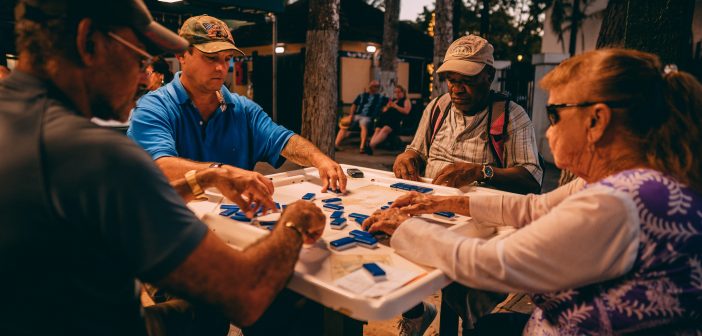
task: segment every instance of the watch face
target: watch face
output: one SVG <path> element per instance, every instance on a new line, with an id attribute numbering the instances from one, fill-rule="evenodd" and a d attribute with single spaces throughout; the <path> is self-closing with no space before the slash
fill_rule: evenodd
<path id="1" fill-rule="evenodd" d="M 492 167 L 488 165 L 487 165 L 485 166 L 484 167 L 483 172 L 485 176 L 486 179 L 489 179 L 493 177 L 494 173 L 494 171 Z"/>

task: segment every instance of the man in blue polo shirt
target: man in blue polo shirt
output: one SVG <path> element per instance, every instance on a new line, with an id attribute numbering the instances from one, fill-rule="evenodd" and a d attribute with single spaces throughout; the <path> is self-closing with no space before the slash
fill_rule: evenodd
<path id="1" fill-rule="evenodd" d="M 140 99 L 133 113 L 128 135 L 147 151 L 170 180 L 182 178 L 186 172 L 221 166 L 232 181 L 244 176 L 259 182 L 259 188 L 266 188 L 271 195 L 274 185 L 260 174 L 250 171 L 258 161 L 265 161 L 277 168 L 287 159 L 299 165 L 317 167 L 323 182 L 322 193 L 329 188 L 345 191 L 346 177 L 338 163 L 333 161 L 307 140 L 272 121 L 259 105 L 246 98 L 230 92 L 223 84 L 228 71 L 229 63 L 236 52 L 243 54 L 235 45 L 228 27 L 224 22 L 213 17 L 204 15 L 188 18 L 178 33 L 191 43 L 189 50 L 177 56 L 183 71 L 176 74 L 172 82 Z M 262 199 L 258 204 L 271 204 Z"/>

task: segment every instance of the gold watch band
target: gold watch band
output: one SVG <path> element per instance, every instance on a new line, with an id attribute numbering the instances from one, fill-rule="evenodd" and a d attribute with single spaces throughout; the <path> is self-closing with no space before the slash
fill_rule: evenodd
<path id="1" fill-rule="evenodd" d="M 291 228 L 292 229 L 297 232 L 300 236 L 302 238 L 304 237 L 303 230 L 297 226 L 294 222 L 290 221 L 289 221 L 285 223 L 285 227 Z"/>
<path id="2" fill-rule="evenodd" d="M 185 173 L 185 177 L 186 181 L 190 187 L 193 194 L 193 195 L 197 197 L 203 194 L 204 194 L 204 192 L 200 185 L 199 185 L 197 181 L 196 176 L 197 171 L 195 170 L 191 170 Z"/>

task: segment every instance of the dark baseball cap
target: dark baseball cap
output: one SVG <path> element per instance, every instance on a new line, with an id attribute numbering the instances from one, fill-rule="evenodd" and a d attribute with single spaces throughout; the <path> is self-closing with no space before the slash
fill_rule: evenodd
<path id="1" fill-rule="evenodd" d="M 157 54 L 165 52 L 179 53 L 187 49 L 189 42 L 155 21 L 142 0 L 111 0 L 107 1 L 91 0 L 19 0 L 15 15 L 17 20 L 25 19 L 37 22 L 44 22 L 54 19 L 67 19 L 77 22 L 84 18 L 91 18 L 97 23 L 108 26 L 129 27 L 135 31 L 150 52 Z"/>
<path id="2" fill-rule="evenodd" d="M 233 37 L 226 23 L 214 17 L 205 15 L 191 17 L 184 22 L 179 31 L 179 35 L 189 41 L 197 49 L 205 53 L 214 53 L 227 50 L 233 50 L 245 56 L 245 53 L 236 47 Z"/>

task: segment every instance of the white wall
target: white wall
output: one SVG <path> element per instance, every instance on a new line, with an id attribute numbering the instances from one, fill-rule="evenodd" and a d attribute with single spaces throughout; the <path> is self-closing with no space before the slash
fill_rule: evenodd
<path id="1" fill-rule="evenodd" d="M 584 51 L 596 49 L 595 48 L 601 25 L 604 11 L 609 0 L 593 0 L 585 9 L 585 13 L 587 17 L 583 20 L 581 29 L 579 29 L 576 49 L 576 53 L 580 53 Z M 541 53 L 564 53 L 568 52 L 570 34 L 569 30 L 563 33 L 563 39 L 562 43 L 558 41 L 558 37 L 553 30 L 551 26 L 551 9 L 546 11 L 546 18 L 544 24 L 544 35 L 542 41 Z"/>

